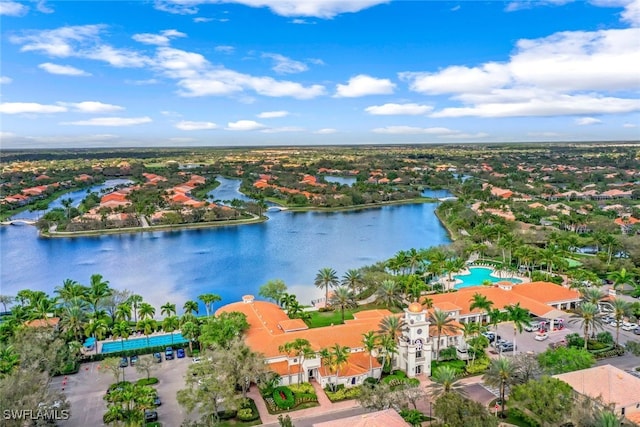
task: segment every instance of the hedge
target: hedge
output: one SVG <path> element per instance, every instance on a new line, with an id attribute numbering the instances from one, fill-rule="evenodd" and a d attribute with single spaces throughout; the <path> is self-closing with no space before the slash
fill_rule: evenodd
<path id="1" fill-rule="evenodd" d="M 145 378 L 140 379 L 136 381 L 136 383 L 143 386 L 148 385 L 153 385 L 158 383 L 159 382 L 158 378 L 154 377 L 150 377 L 149 379 Z"/>
<path id="2" fill-rule="evenodd" d="M 241 421 L 245 422 L 249 422 L 257 420 L 261 417 L 253 399 L 249 398 L 245 398 L 237 413 L 236 418 Z"/>
<path id="3" fill-rule="evenodd" d="M 467 365 L 465 369 L 466 369 L 467 374 L 472 375 L 478 374 L 483 372 L 487 370 L 490 364 L 490 360 L 487 358 L 480 358 L 482 359 L 477 359 L 471 364 Z"/>
<path id="4" fill-rule="evenodd" d="M 76 362 L 69 362 L 71 363 L 66 364 L 61 370 L 53 372 L 52 376 L 57 376 L 75 374 L 79 372 L 80 367 L 80 363 Z"/>
<path id="5" fill-rule="evenodd" d="M 279 387 L 275 388 L 272 394 L 275 403 L 279 408 L 284 409 L 288 409 L 292 408 L 295 404 L 295 399 L 292 391 L 288 387 L 284 386 Z"/>
<path id="6" fill-rule="evenodd" d="M 361 392 L 361 386 L 357 386 L 348 388 L 345 388 L 344 385 L 340 384 L 335 392 L 331 392 L 331 391 L 325 388 L 325 393 L 331 402 L 336 402 L 350 399 L 354 399 L 360 396 Z"/>
<path id="7" fill-rule="evenodd" d="M 294 395 L 303 394 L 311 394 L 315 395 L 315 390 L 313 386 L 309 383 L 303 383 L 299 384 L 293 384 L 288 386 L 288 388 L 292 391 Z"/>
<path id="8" fill-rule="evenodd" d="M 591 351 L 591 353 L 596 359 L 600 359 L 605 358 L 616 356 L 621 356 L 625 353 L 625 349 L 622 347 L 618 347 L 616 348 Z"/>

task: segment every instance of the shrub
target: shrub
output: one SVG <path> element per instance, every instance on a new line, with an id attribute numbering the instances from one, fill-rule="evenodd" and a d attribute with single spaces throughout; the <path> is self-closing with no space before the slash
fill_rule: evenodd
<path id="1" fill-rule="evenodd" d="M 150 377 L 149 379 L 145 378 L 140 379 L 136 381 L 137 384 L 142 385 L 153 385 L 158 383 L 159 382 L 158 378 L 154 377 Z"/>
<path id="2" fill-rule="evenodd" d="M 218 412 L 218 416 L 220 420 L 230 420 L 236 417 L 237 413 L 236 411 L 230 410 L 226 410 L 224 411 L 220 411 Z"/>
<path id="3" fill-rule="evenodd" d="M 422 422 L 427 421 L 429 418 L 416 409 L 404 409 L 400 411 L 400 416 L 409 424 L 413 426 L 422 424 Z"/>
<path id="4" fill-rule="evenodd" d="M 438 367 L 443 366 L 448 366 L 455 371 L 457 375 L 464 375 L 465 371 L 466 365 L 465 361 L 459 360 L 453 360 L 451 361 L 433 361 L 431 365 L 431 371 L 434 372 Z"/>
<path id="5" fill-rule="evenodd" d="M 290 390 L 295 394 L 293 395 L 304 394 L 314 394 L 315 396 L 315 390 L 311 384 L 309 383 L 302 383 L 300 384 L 296 384 L 290 385 L 288 386 Z"/>
<path id="6" fill-rule="evenodd" d="M 394 370 L 391 374 L 399 378 L 406 378 L 407 376 L 405 372 L 400 370 Z"/>
<path id="7" fill-rule="evenodd" d="M 587 346 L 588 350 L 592 351 L 596 351 L 613 348 L 614 347 L 610 344 L 605 343 L 603 342 L 593 341 L 589 340 Z"/>
<path id="8" fill-rule="evenodd" d="M 615 342 L 611 333 L 607 331 L 604 332 L 602 332 L 598 333 L 596 338 L 597 342 L 608 344 L 612 344 Z"/>
<path id="9" fill-rule="evenodd" d="M 379 381 L 375 378 L 371 377 L 367 377 L 364 381 L 364 385 L 369 386 L 367 387 L 373 388 L 378 382 Z"/>
<path id="10" fill-rule="evenodd" d="M 334 402 L 351 399 L 354 399 L 360 396 L 361 391 L 361 387 L 357 386 L 348 388 L 346 388 L 341 384 L 338 389 L 334 392 L 327 390 L 325 392 L 330 401 Z"/>
<path id="11" fill-rule="evenodd" d="M 252 409 L 248 408 L 244 408 L 246 409 L 242 409 L 238 410 L 237 414 L 237 418 L 242 421 L 252 421 L 254 416 Z"/>
<path id="12" fill-rule="evenodd" d="M 473 375 L 481 373 L 487 370 L 490 364 L 490 360 L 487 358 L 482 358 L 474 361 L 474 363 L 466 366 L 466 371 L 469 375 Z"/>
<path id="13" fill-rule="evenodd" d="M 292 392 L 287 386 L 281 386 L 274 389 L 272 396 L 276 405 L 280 408 L 285 409 L 289 409 L 293 407 L 295 403 L 295 399 Z"/>

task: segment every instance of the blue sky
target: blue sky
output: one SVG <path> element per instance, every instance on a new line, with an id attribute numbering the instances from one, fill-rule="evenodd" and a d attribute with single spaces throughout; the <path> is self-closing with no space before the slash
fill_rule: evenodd
<path id="1" fill-rule="evenodd" d="M 424 143 L 613 140 L 640 140 L 640 0 L 469 1 L 291 0 L 177 0 L 93 2 L 41 1 L 20 2 L 0 0 L 2 35 L 0 77 L 1 147 L 6 148 L 233 145 L 294 145 L 384 143 Z"/>

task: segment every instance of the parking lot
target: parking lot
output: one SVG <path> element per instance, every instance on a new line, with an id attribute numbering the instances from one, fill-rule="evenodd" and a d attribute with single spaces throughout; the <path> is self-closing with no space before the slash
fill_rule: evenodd
<path id="1" fill-rule="evenodd" d="M 65 427 L 105 426 L 102 418 L 106 410 L 106 403 L 103 399 L 109 385 L 115 382 L 112 372 L 100 368 L 100 361 L 81 365 L 81 369 L 79 373 L 67 376 L 53 378 L 52 387 L 59 390 L 63 390 L 67 397 L 71 406 L 71 416 L 69 420 L 59 424 Z M 191 362 L 190 358 L 167 360 L 161 361 L 151 375 L 159 379 L 159 383 L 154 385 L 162 402 L 161 406 L 157 407 L 158 421 L 167 426 L 179 426 L 186 417 L 184 409 L 178 405 L 176 398 L 177 391 L 185 387 L 185 382 L 184 378 L 188 367 Z M 128 366 L 124 368 L 126 381 L 133 381 L 145 377 L 146 374 L 137 372 L 135 367 Z"/>
<path id="2" fill-rule="evenodd" d="M 567 324 L 565 320 L 565 327 L 561 330 L 555 330 L 549 333 L 549 337 L 543 341 L 536 341 L 534 338 L 537 332 L 526 332 L 518 333 L 516 337 L 516 353 L 528 353 L 526 352 L 540 353 L 548 349 L 550 343 L 554 343 L 563 340 L 566 335 L 573 333 L 582 333 L 576 325 Z M 498 334 L 503 339 L 514 342 L 514 331 L 512 322 L 506 322 L 498 325 Z M 489 351 L 498 355 L 498 350 L 490 346 Z"/>

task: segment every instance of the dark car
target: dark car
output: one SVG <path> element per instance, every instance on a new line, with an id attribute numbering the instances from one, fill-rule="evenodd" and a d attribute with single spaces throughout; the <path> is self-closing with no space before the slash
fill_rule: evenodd
<path id="1" fill-rule="evenodd" d="M 153 356 L 155 362 L 157 363 L 161 363 L 162 361 L 162 357 L 161 353 L 154 353 Z"/>
<path id="2" fill-rule="evenodd" d="M 177 350 L 177 358 L 183 358 L 185 357 L 185 353 L 184 349 L 180 348 L 178 349 Z"/>
<path id="3" fill-rule="evenodd" d="M 499 347 L 502 352 L 505 352 L 514 351 L 514 344 L 510 342 L 506 342 L 502 344 Z"/>
<path id="4" fill-rule="evenodd" d="M 155 395 L 153 399 L 153 404 L 156 406 L 161 406 L 162 403 L 158 395 Z"/>
<path id="5" fill-rule="evenodd" d="M 156 411 L 146 410 L 145 411 L 144 415 L 145 419 L 145 422 L 153 422 L 158 420 L 158 415 Z"/>
<path id="6" fill-rule="evenodd" d="M 638 327 L 636 327 L 633 331 L 634 334 L 639 335 L 640 335 L 640 326 Z"/>
<path id="7" fill-rule="evenodd" d="M 126 357 L 122 357 L 119 364 L 120 368 L 124 368 L 128 366 L 129 366 L 128 358 Z"/>
<path id="8" fill-rule="evenodd" d="M 130 357 L 130 365 L 133 366 L 136 364 L 137 364 L 138 360 L 138 356 L 136 355 Z"/>
<path id="9" fill-rule="evenodd" d="M 174 357 L 173 350 L 171 347 L 167 347 L 165 351 L 165 360 L 172 360 Z"/>

